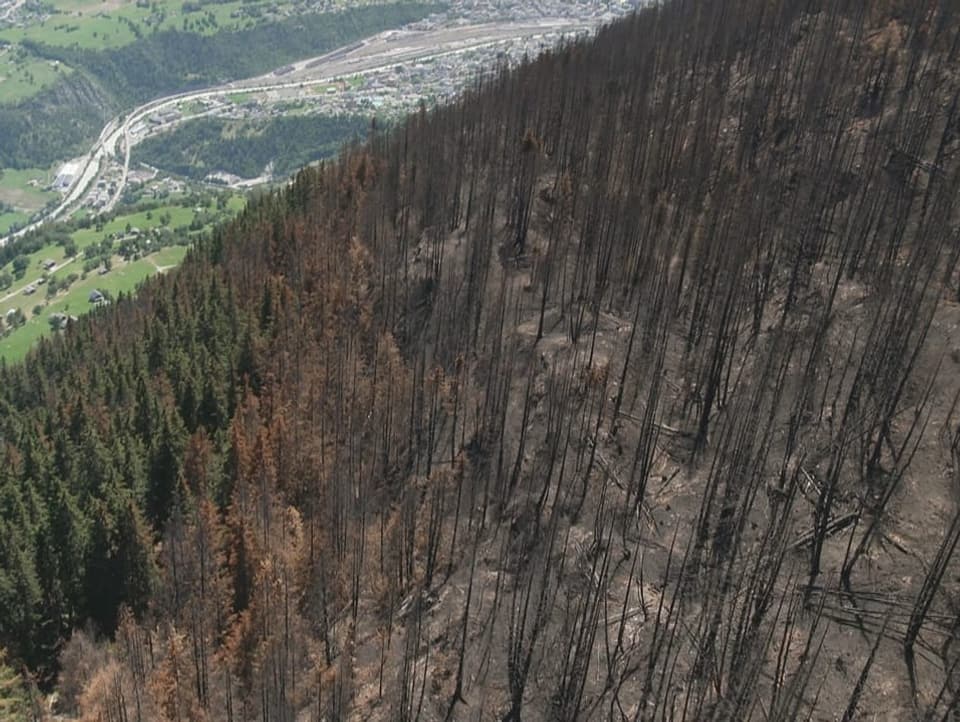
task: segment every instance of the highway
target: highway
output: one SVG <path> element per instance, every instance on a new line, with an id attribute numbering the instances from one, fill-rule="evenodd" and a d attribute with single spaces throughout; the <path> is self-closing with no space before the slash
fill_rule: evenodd
<path id="1" fill-rule="evenodd" d="M 124 155 L 123 174 L 107 211 L 122 197 L 128 173 L 133 139 L 129 130 L 150 115 L 183 102 L 241 92 L 252 93 L 325 84 L 343 77 L 370 74 L 401 63 L 415 62 L 476 49 L 508 41 L 536 37 L 558 32 L 571 33 L 592 28 L 580 22 L 564 18 L 556 18 L 530 23 L 481 24 L 425 31 L 390 30 L 322 55 L 301 60 L 267 74 L 214 87 L 178 93 L 150 101 L 108 122 L 89 151 L 78 159 L 80 169 L 61 202 L 46 215 L 0 240 L 0 246 L 48 222 L 58 219 L 77 207 L 97 179 L 106 160 Z"/>

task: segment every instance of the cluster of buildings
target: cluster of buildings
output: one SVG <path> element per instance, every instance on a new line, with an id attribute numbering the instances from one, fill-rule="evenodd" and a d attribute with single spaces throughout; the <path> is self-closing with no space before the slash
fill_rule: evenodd
<path id="1" fill-rule="evenodd" d="M 390 118 L 400 117 L 416 109 L 423 100 L 429 105 L 454 97 L 480 74 L 491 70 L 501 63 L 514 64 L 526 56 L 531 57 L 560 40 L 560 34 L 547 32 L 537 37 L 520 40 L 506 40 L 452 54 L 410 62 L 400 61 L 384 69 L 333 82 L 278 89 L 253 95 L 243 94 L 239 99 L 226 95 L 187 101 L 195 106 L 196 113 L 168 111 L 169 119 L 164 123 L 141 123 L 130 129 L 133 135 L 141 138 L 168 129 L 167 125 L 192 117 L 202 116 L 238 120 L 264 120 L 285 115 L 293 111 L 303 114 L 330 115 L 360 115 Z"/>
<path id="2" fill-rule="evenodd" d="M 104 161 L 103 171 L 83 200 L 84 207 L 98 212 L 109 205 L 118 192 L 123 173 L 123 166 L 115 159 L 111 162 Z M 185 184 L 181 181 L 160 175 L 156 169 L 139 167 L 130 167 L 126 179 L 126 189 L 146 188 L 155 199 L 185 191 Z"/>
<path id="3" fill-rule="evenodd" d="M 70 188 L 81 169 L 79 161 L 70 161 L 60 166 L 50 190 L 54 190 L 64 192 Z"/>
<path id="4" fill-rule="evenodd" d="M 347 113 L 376 114 L 388 117 L 400 117 L 416 109 L 423 100 L 429 105 L 455 97 L 480 75 L 493 70 L 501 63 L 516 64 L 525 56 L 533 57 L 543 48 L 553 44 L 561 38 L 558 34 L 547 34 L 535 39 L 503 41 L 487 46 L 416 62 L 401 63 L 365 77 L 363 85 L 352 92 L 328 99 L 334 113 Z"/>
<path id="5" fill-rule="evenodd" d="M 496 22 L 514 22 L 535 21 L 545 18 L 561 18 L 596 23 L 608 22 L 629 13 L 647 3 L 642 0 L 451 0 L 447 10 L 411 27 L 433 28 L 458 23 L 466 24 Z"/>
<path id="6" fill-rule="evenodd" d="M 116 193 L 117 189 L 117 178 L 113 178 L 105 174 L 97 182 L 88 194 L 84 202 L 86 206 L 94 210 L 101 210 L 107 205 Z"/>

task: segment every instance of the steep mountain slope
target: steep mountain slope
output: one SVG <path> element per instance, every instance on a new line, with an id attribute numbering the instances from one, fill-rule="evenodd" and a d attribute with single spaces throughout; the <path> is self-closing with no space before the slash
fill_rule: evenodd
<path id="1" fill-rule="evenodd" d="M 2 369 L 0 570 L 0 643 L 48 674 L 59 654 L 61 705 L 87 719 L 550 719 L 949 719 L 958 707 L 958 418 L 958 129 L 960 10 L 954 3 L 674 0 L 522 66 L 480 79 L 458 104 L 412 117 L 402 128 L 345 151 L 337 163 L 303 171 L 286 191 L 262 197 L 194 253 L 183 268 L 38 349 L 25 367 Z M 88 619 L 113 639 L 76 631 Z"/>

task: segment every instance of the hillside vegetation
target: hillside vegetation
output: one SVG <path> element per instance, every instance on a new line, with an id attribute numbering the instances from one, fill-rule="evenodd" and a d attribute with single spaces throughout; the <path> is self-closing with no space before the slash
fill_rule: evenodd
<path id="1" fill-rule="evenodd" d="M 333 157 L 346 139 L 364 135 L 370 124 L 369 119 L 358 116 L 304 116 L 300 115 L 249 121 L 203 118 L 186 123 L 171 132 L 147 139 L 135 147 L 131 158 L 156 168 L 198 180 L 204 179 L 208 174 L 222 171 L 245 178 L 257 178 L 269 165 L 275 177 L 286 178 L 303 166 L 320 159 Z"/>
<path id="2" fill-rule="evenodd" d="M 443 5 L 413 2 L 366 5 L 343 11 L 299 15 L 241 30 L 224 30 L 212 36 L 193 31 L 161 30 L 122 47 L 103 50 L 47 44 L 31 40 L 21 43 L 35 56 L 50 62 L 57 62 L 76 70 L 32 96 L 12 104 L 0 104 L 0 168 L 44 167 L 84 150 L 112 116 L 153 98 L 266 73 L 289 62 L 329 51 L 373 34 L 419 20 Z"/>
<path id="3" fill-rule="evenodd" d="M 24 365 L 0 367 L 0 610 L 0 644 L 59 692 L 57 712 L 90 720 L 582 720 L 951 719 L 958 709 L 960 398 L 959 158 L 960 8 L 953 1 L 673 0 L 509 71 L 492 71 L 453 105 L 422 113 L 251 203 L 242 215 L 199 245 L 182 266 L 37 347 Z"/>

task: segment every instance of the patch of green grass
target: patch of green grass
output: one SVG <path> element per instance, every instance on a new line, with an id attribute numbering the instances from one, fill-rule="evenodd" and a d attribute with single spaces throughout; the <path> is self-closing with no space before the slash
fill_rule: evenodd
<path id="1" fill-rule="evenodd" d="M 46 314 L 41 314 L 41 316 L 29 319 L 25 325 L 15 330 L 4 338 L 0 338 L 0 359 L 4 359 L 9 362 L 23 358 L 35 342 L 49 331 L 49 323 L 46 319 Z M 20 307 L 24 314 L 30 317 L 32 307 L 36 304 L 19 302 L 11 305 L 0 304 L 0 313 L 5 314 L 8 309 Z"/>
<path id="2" fill-rule="evenodd" d="M 107 291 L 114 299 L 121 293 L 127 294 L 135 290 L 136 286 L 148 277 L 157 272 L 156 267 L 146 257 L 127 263 L 119 262 L 118 257 L 114 257 L 114 267 L 110 272 L 102 276 L 95 273 L 88 274 L 87 278 L 76 282 L 64 296 L 56 299 L 56 303 L 70 305 L 72 309 L 75 303 L 79 306 L 81 301 L 89 306 L 89 295 L 92 290 Z"/>
<path id="3" fill-rule="evenodd" d="M 40 169 L 30 169 L 18 170 L 17 169 L 0 169 L 0 202 L 28 212 L 40 209 L 52 198 L 56 197 L 56 193 L 45 189 L 50 183 L 51 175 L 48 171 Z"/>
<path id="4" fill-rule="evenodd" d="M 229 198 L 226 206 L 229 211 L 234 214 L 242 210 L 246 205 L 246 197 L 239 195 L 234 195 Z"/>
<path id="5" fill-rule="evenodd" d="M 108 13 L 81 17 L 56 15 L 32 26 L 14 31 L 16 35 L 12 35 L 10 30 L 3 31 L 0 36 L 8 41 L 25 40 L 56 46 L 104 49 L 124 46 L 136 40 L 136 36 L 131 28 L 117 17 Z"/>
<path id="6" fill-rule="evenodd" d="M 8 28 L 0 31 L 0 39 L 13 43 L 28 40 L 54 46 L 104 50 L 126 46 L 161 30 L 177 30 L 210 36 L 222 31 L 249 29 L 261 23 L 278 21 L 287 15 L 281 6 L 269 0 L 234 0 L 226 2 L 204 2 L 200 0 L 151 0 L 148 8 L 133 2 L 106 2 L 102 0 L 52 0 L 56 13 L 25 28 Z M 353 0 L 341 4 L 340 10 L 366 5 L 388 4 L 389 0 Z"/>
<path id="7" fill-rule="evenodd" d="M 213 35 L 220 31 L 253 27 L 259 20 L 247 16 L 252 5 L 267 8 L 269 3 L 247 3 L 240 1 L 203 5 L 202 9 L 185 13 L 183 0 L 153 0 L 150 7 L 143 7 L 131 2 L 115 5 L 106 5 L 101 2 L 65 2 L 58 0 L 52 4 L 61 12 L 25 28 L 11 28 L 0 32 L 0 37 L 12 43 L 24 39 L 55 46 L 87 48 L 101 50 L 123 47 L 160 30 L 176 30 L 193 32 L 203 35 Z"/>
<path id="8" fill-rule="evenodd" d="M 125 232 L 128 224 L 132 227 L 143 231 L 162 226 L 162 217 L 169 215 L 168 227 L 173 228 L 191 223 L 195 215 L 194 210 L 178 206 L 171 205 L 157 208 L 150 211 L 143 211 L 119 216 L 104 224 L 101 230 L 97 230 L 95 226 L 85 229 L 79 229 L 71 235 L 79 250 L 94 243 L 99 243 L 106 235 Z"/>
<path id="9" fill-rule="evenodd" d="M 194 209 L 178 206 L 160 207 L 151 211 L 144 211 L 130 215 L 119 217 L 105 226 L 106 233 L 125 229 L 127 223 L 142 230 L 155 227 L 161 225 L 161 217 L 170 216 L 167 225 L 171 228 L 175 228 L 181 225 L 189 224 L 195 215 Z M 146 217 L 150 213 L 150 218 Z"/>
<path id="10" fill-rule="evenodd" d="M 71 235 L 79 250 L 81 250 L 92 244 L 100 242 L 107 233 L 103 231 L 98 231 L 92 227 L 78 230 Z"/>
<path id="11" fill-rule="evenodd" d="M 14 224 L 22 226 L 30 219 L 30 214 L 20 211 L 13 211 L 11 212 L 0 213 L 0 235 L 6 234 Z"/>
<path id="12" fill-rule="evenodd" d="M 150 9 L 137 7 L 132 3 L 107 12 L 102 10 L 55 15 L 24 29 L 13 29 L 0 32 L 0 37 L 9 41 L 26 40 L 55 46 L 88 48 L 101 50 L 120 47 L 136 41 L 138 32 L 142 35 L 150 32 L 145 22 L 150 16 Z"/>
<path id="13" fill-rule="evenodd" d="M 67 66 L 57 62 L 39 58 L 14 45 L 0 49 L 0 103 L 12 103 L 31 96 L 42 89 L 51 85 L 71 71 Z"/>
<path id="14" fill-rule="evenodd" d="M 147 256 L 146 260 L 163 269 L 176 266 L 182 262 L 188 251 L 188 248 L 184 246 L 172 246 L 160 250 Z"/>
<path id="15" fill-rule="evenodd" d="M 31 262 L 22 280 L 15 282 L 11 290 L 21 288 L 27 284 L 34 283 L 42 277 L 44 273 L 42 266 L 45 261 L 50 260 L 54 261 L 59 265 L 69 260 L 65 256 L 63 247 L 52 245 L 43 248 L 27 256 Z M 66 268 L 59 274 L 64 275 L 68 272 Z"/>

